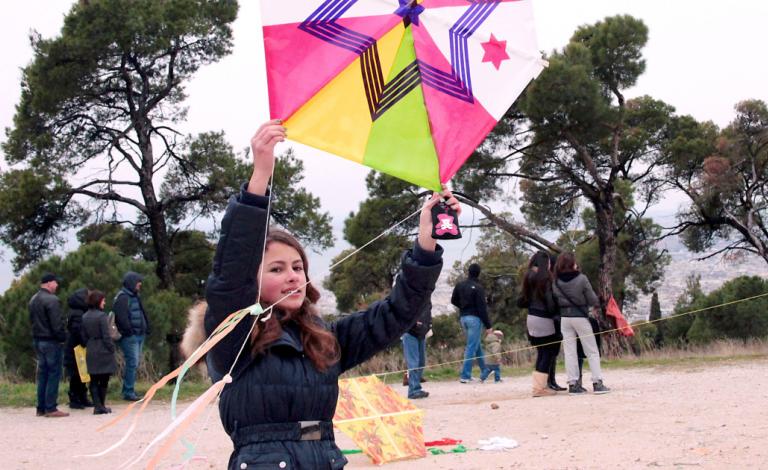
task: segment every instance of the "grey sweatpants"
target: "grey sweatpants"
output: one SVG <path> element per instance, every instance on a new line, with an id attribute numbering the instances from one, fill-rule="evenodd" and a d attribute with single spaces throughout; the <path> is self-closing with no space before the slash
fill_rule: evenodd
<path id="1" fill-rule="evenodd" d="M 579 371 L 576 338 L 579 337 L 585 354 L 588 358 L 593 383 L 602 380 L 599 352 L 591 325 L 588 319 L 583 317 L 561 317 L 561 329 L 563 337 L 565 362 L 566 370 L 569 384 L 574 384 L 578 382 L 579 376 Z"/>

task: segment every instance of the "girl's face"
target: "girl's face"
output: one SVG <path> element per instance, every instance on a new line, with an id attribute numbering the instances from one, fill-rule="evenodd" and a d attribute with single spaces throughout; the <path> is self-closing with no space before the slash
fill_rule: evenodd
<path id="1" fill-rule="evenodd" d="M 105 299 L 102 299 L 99 306 L 100 310 L 104 310 L 105 306 Z"/>
<path id="2" fill-rule="evenodd" d="M 306 296 L 304 284 L 307 280 L 303 262 L 297 250 L 285 244 L 277 242 L 271 242 L 268 246 L 264 257 L 260 280 L 262 304 L 272 305 L 279 301 L 279 308 L 288 314 L 299 310 Z"/>

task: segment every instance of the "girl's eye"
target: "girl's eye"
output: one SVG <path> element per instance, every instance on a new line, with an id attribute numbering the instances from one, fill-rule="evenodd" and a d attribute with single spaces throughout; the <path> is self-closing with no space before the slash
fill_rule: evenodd
<path id="1" fill-rule="evenodd" d="M 300 272 L 302 272 L 304 270 L 303 266 L 299 265 L 299 266 L 294 267 L 294 270 Z"/>
<path id="2" fill-rule="evenodd" d="M 270 272 L 277 273 L 279 273 L 281 270 L 282 269 L 278 267 L 275 267 L 271 268 Z"/>

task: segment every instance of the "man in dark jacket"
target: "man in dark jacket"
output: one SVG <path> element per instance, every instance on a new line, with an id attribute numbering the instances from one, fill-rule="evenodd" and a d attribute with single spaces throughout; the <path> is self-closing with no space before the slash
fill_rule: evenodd
<path id="1" fill-rule="evenodd" d="M 54 417 L 64 417 L 70 414 L 57 410 L 57 401 L 59 385 L 62 372 L 62 361 L 63 343 L 66 337 L 59 300 L 55 295 L 58 285 L 58 280 L 53 273 L 45 273 L 41 279 L 40 290 L 32 297 L 29 303 L 29 312 L 32 331 L 34 348 L 36 352 L 38 365 L 37 378 L 37 416 Z"/>
<path id="2" fill-rule="evenodd" d="M 128 401 L 136 401 L 140 400 L 135 391 L 136 374 L 140 361 L 145 338 L 150 332 L 148 317 L 139 296 L 144 276 L 134 272 L 127 272 L 123 279 L 123 285 L 114 300 L 112 309 L 115 315 L 115 322 L 118 330 L 122 336 L 120 340 L 120 346 L 125 358 L 125 364 L 123 376 L 122 397 Z"/>
<path id="3" fill-rule="evenodd" d="M 426 361 L 426 337 L 432 325 L 432 317 L 431 313 L 432 305 L 430 300 L 425 306 L 416 322 L 412 328 L 402 336 L 403 348 L 405 358 L 408 370 L 408 398 L 413 399 L 420 399 L 429 396 L 428 392 L 423 390 L 421 384 L 421 380 Z"/>
<path id="4" fill-rule="evenodd" d="M 450 303 L 459 308 L 461 326 L 465 333 L 467 342 L 465 350 L 463 366 L 460 375 L 460 383 L 470 383 L 473 379 L 471 375 L 473 360 L 477 359 L 481 374 L 486 368 L 481 338 L 484 325 L 486 330 L 491 330 L 491 323 L 488 316 L 484 290 L 479 281 L 481 269 L 478 264 L 474 263 L 468 267 L 468 278 L 455 285 Z"/>
<path id="5" fill-rule="evenodd" d="M 82 409 L 86 408 L 94 405 L 88 398 L 88 394 L 87 387 L 81 380 L 74 353 L 74 348 L 78 346 L 86 347 L 81 334 L 82 316 L 88 309 L 87 302 L 88 288 L 82 288 L 75 291 L 68 299 L 68 304 L 69 310 L 68 314 L 67 327 L 68 335 L 64 353 L 64 365 L 70 380 L 69 390 L 68 394 L 69 398 L 69 407 L 72 409 Z"/>

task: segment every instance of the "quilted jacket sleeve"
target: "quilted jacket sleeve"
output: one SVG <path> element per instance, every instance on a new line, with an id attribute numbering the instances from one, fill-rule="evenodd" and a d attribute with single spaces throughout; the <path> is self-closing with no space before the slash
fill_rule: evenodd
<path id="1" fill-rule="evenodd" d="M 385 299 L 374 303 L 367 309 L 339 320 L 331 326 L 337 337 L 341 348 L 341 370 L 345 371 L 365 361 L 394 342 L 414 324 L 430 298 L 442 268 L 442 248 L 438 246 L 435 252 L 428 252 L 422 249 L 417 244 L 414 248 L 404 253 L 401 263 L 401 269 L 391 292 Z"/>
<path id="2" fill-rule="evenodd" d="M 206 299 L 209 305 L 205 315 L 205 328 L 208 335 L 230 314 L 251 305 L 256 301 L 257 285 L 257 271 L 262 259 L 265 235 L 267 228 L 267 209 L 268 197 L 254 195 L 246 192 L 244 185 L 239 195 L 230 199 L 221 224 L 220 236 L 214 259 L 212 272 L 208 278 L 206 289 Z M 239 325 L 209 352 L 210 362 L 218 373 L 226 373 L 230 368 L 251 327 L 253 319 L 249 317 L 242 320 Z M 246 351 L 241 357 L 243 364 L 250 356 Z"/>

